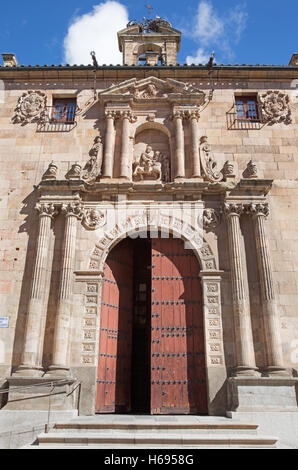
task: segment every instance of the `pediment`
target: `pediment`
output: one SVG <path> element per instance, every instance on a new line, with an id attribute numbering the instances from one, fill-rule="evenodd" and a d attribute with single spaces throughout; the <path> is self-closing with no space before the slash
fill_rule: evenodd
<path id="1" fill-rule="evenodd" d="M 176 101 L 193 100 L 202 104 L 205 99 L 205 93 L 194 86 L 175 80 L 168 78 L 164 80 L 152 76 L 144 79 L 138 80 L 134 78 L 112 86 L 103 91 L 99 92 L 98 96 L 101 101 L 130 101 L 138 103 L 147 100 L 159 100 Z"/>

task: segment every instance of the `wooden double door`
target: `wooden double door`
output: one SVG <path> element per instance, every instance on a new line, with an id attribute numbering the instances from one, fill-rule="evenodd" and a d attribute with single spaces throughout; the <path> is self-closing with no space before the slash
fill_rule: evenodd
<path id="1" fill-rule="evenodd" d="M 186 249 L 182 240 L 173 238 L 138 239 L 134 240 L 127 238 L 116 246 L 109 255 L 105 264 L 102 298 L 97 383 L 96 413 L 196 414 L 207 414 L 207 398 L 204 341 L 201 286 L 199 276 L 199 264 L 192 250 Z"/>

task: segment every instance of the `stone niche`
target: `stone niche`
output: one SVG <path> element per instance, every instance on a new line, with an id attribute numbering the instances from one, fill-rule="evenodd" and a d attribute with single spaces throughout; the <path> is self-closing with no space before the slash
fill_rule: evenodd
<path id="1" fill-rule="evenodd" d="M 141 180 L 150 181 L 160 181 L 167 182 L 171 181 L 171 152 L 169 135 L 167 129 L 164 129 L 152 127 L 145 127 L 141 128 L 136 132 L 133 159 L 133 177 L 134 181 L 143 181 Z M 141 157 L 143 154 L 147 155 L 160 164 L 161 176 L 147 174 L 142 172 L 142 164 Z M 138 175 L 138 169 L 140 169 L 139 176 Z"/>

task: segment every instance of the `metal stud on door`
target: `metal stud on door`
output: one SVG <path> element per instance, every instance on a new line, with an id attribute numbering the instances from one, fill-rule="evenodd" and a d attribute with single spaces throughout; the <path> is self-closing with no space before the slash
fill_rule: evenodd
<path id="1" fill-rule="evenodd" d="M 173 238 L 165 239 L 160 238 L 153 241 L 152 246 L 152 304 L 151 387 L 151 414 L 207 414 L 206 372 L 205 368 L 202 297 L 199 275 L 199 263 L 191 250 L 185 248 L 182 240 Z"/>
<path id="2" fill-rule="evenodd" d="M 133 269 L 132 243 L 130 239 L 126 239 L 114 248 L 109 255 L 105 264 L 102 296 L 99 352 L 97 382 L 96 411 L 98 413 L 129 412 L 131 407 L 131 359 L 132 337 L 132 319 Z"/>

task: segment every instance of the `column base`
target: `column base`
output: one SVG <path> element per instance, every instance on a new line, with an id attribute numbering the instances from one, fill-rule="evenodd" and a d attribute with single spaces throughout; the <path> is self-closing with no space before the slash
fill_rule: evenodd
<path id="1" fill-rule="evenodd" d="M 238 366 L 233 369 L 232 377 L 259 377 L 262 375 L 261 374 L 258 369 L 259 368 L 254 367 L 244 366 Z"/>
<path id="2" fill-rule="evenodd" d="M 71 369 L 67 368 L 64 366 L 55 365 L 51 365 L 46 372 L 44 376 L 45 378 L 54 376 L 55 377 L 65 377 L 70 378 L 71 375 L 70 370 Z"/>
<path id="3" fill-rule="evenodd" d="M 262 375 L 265 377 L 292 377 L 292 372 L 289 370 L 281 366 L 267 366 L 263 371 Z"/>
<path id="4" fill-rule="evenodd" d="M 43 376 L 45 372 L 43 368 L 41 367 L 22 364 L 13 372 L 12 376 L 27 377 L 41 377 Z"/>

